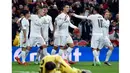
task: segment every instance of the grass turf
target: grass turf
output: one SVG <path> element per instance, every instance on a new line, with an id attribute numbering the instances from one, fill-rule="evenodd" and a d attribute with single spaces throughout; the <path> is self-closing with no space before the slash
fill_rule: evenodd
<path id="1" fill-rule="evenodd" d="M 92 62 L 80 62 L 78 63 L 70 66 L 73 67 L 81 69 L 87 69 L 92 71 L 92 73 L 119 73 L 119 66 L 118 68 L 119 64 L 118 62 L 111 62 L 112 66 L 108 66 L 103 64 L 103 62 L 101 66 L 92 66 Z M 36 65 L 32 62 L 28 63 L 31 64 L 27 66 L 19 65 L 15 62 L 13 62 L 12 65 L 12 73 L 38 73 L 39 69 L 39 65 Z"/>

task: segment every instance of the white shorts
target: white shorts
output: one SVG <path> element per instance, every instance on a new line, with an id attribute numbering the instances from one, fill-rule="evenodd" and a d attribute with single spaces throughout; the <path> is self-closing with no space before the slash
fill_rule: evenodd
<path id="1" fill-rule="evenodd" d="M 67 43 L 67 36 L 55 36 L 54 39 L 54 46 L 65 46 Z"/>
<path id="2" fill-rule="evenodd" d="M 32 47 L 37 45 L 38 46 L 42 46 L 44 44 L 45 45 L 46 44 L 43 38 L 41 37 L 30 37 L 28 43 L 29 41 L 29 45 L 28 46 Z"/>
<path id="3" fill-rule="evenodd" d="M 93 35 L 91 39 L 91 47 L 94 48 L 98 48 L 99 45 L 102 39 L 102 36 L 100 35 Z"/>
<path id="4" fill-rule="evenodd" d="M 67 38 L 67 43 L 73 43 L 72 37 L 69 35 Z"/>
<path id="5" fill-rule="evenodd" d="M 108 46 L 112 46 L 113 48 L 113 46 L 109 38 L 110 37 L 103 37 L 101 42 L 100 43 L 98 48 L 101 49 L 105 46 L 108 47 Z"/>
<path id="6" fill-rule="evenodd" d="M 27 47 L 27 45 L 29 45 L 28 39 L 26 39 L 26 41 L 27 42 L 23 43 L 24 42 L 24 38 L 22 37 L 20 37 L 20 47 Z"/>

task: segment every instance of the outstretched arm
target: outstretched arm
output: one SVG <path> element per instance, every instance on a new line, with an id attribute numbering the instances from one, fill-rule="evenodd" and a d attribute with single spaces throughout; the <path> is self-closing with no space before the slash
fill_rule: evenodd
<path id="1" fill-rule="evenodd" d="M 87 19 L 87 16 L 77 15 L 78 14 L 73 14 L 71 15 L 77 18 L 83 19 Z"/>

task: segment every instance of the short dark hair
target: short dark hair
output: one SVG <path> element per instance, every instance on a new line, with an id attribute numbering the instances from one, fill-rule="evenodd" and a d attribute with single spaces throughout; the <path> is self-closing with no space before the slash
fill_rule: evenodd
<path id="1" fill-rule="evenodd" d="M 23 10 L 22 13 L 24 16 L 30 12 L 27 10 Z"/>
<path id="2" fill-rule="evenodd" d="M 68 3 L 64 3 L 62 6 L 62 11 L 64 7 L 68 5 L 69 7 L 69 4 Z"/>
<path id="3" fill-rule="evenodd" d="M 39 9 L 48 8 L 48 5 L 42 5 L 44 6 L 40 5 L 38 7 Z"/>
<path id="4" fill-rule="evenodd" d="M 99 12 L 99 7 L 94 7 L 94 9 L 98 14 Z"/>
<path id="5" fill-rule="evenodd" d="M 51 61 L 50 61 L 46 63 L 45 66 L 46 70 L 52 70 L 57 67 L 56 66 L 52 61 Z"/>

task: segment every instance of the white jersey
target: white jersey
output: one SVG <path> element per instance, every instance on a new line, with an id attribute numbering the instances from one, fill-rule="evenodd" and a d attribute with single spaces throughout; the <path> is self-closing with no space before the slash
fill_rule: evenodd
<path id="1" fill-rule="evenodd" d="M 105 19 L 103 20 L 105 21 L 102 29 L 103 33 L 103 36 L 108 37 L 109 37 L 109 31 L 110 21 Z"/>
<path id="2" fill-rule="evenodd" d="M 42 25 L 41 18 L 37 15 L 31 15 L 30 20 L 31 18 L 31 30 L 30 37 L 43 37 L 41 35 L 41 31 Z"/>
<path id="3" fill-rule="evenodd" d="M 42 24 L 42 34 L 44 38 L 48 38 L 48 34 L 49 32 L 48 31 L 49 27 L 51 31 L 53 31 L 52 18 L 51 16 L 47 15 L 42 17 L 41 16 Z"/>
<path id="4" fill-rule="evenodd" d="M 73 25 L 70 21 L 70 17 L 66 14 L 64 13 L 62 13 L 58 15 L 55 20 L 55 31 L 54 35 L 57 36 L 69 36 L 68 26 L 69 27 L 70 26 L 72 28 L 77 28 L 77 27 Z"/>
<path id="5" fill-rule="evenodd" d="M 23 30 L 26 30 L 26 39 L 28 37 L 29 29 L 29 23 L 28 19 L 24 18 L 21 20 L 21 27 L 20 38 L 24 38 L 24 35 Z"/>
<path id="6" fill-rule="evenodd" d="M 93 29 L 92 30 L 92 35 L 103 35 L 102 29 L 101 28 L 103 27 L 104 19 L 103 21 L 104 17 L 103 19 L 102 15 L 98 14 L 93 14 L 87 17 L 88 16 L 84 16 L 76 15 L 77 14 L 73 15 L 78 18 L 84 19 L 88 19 L 91 20 Z"/>

